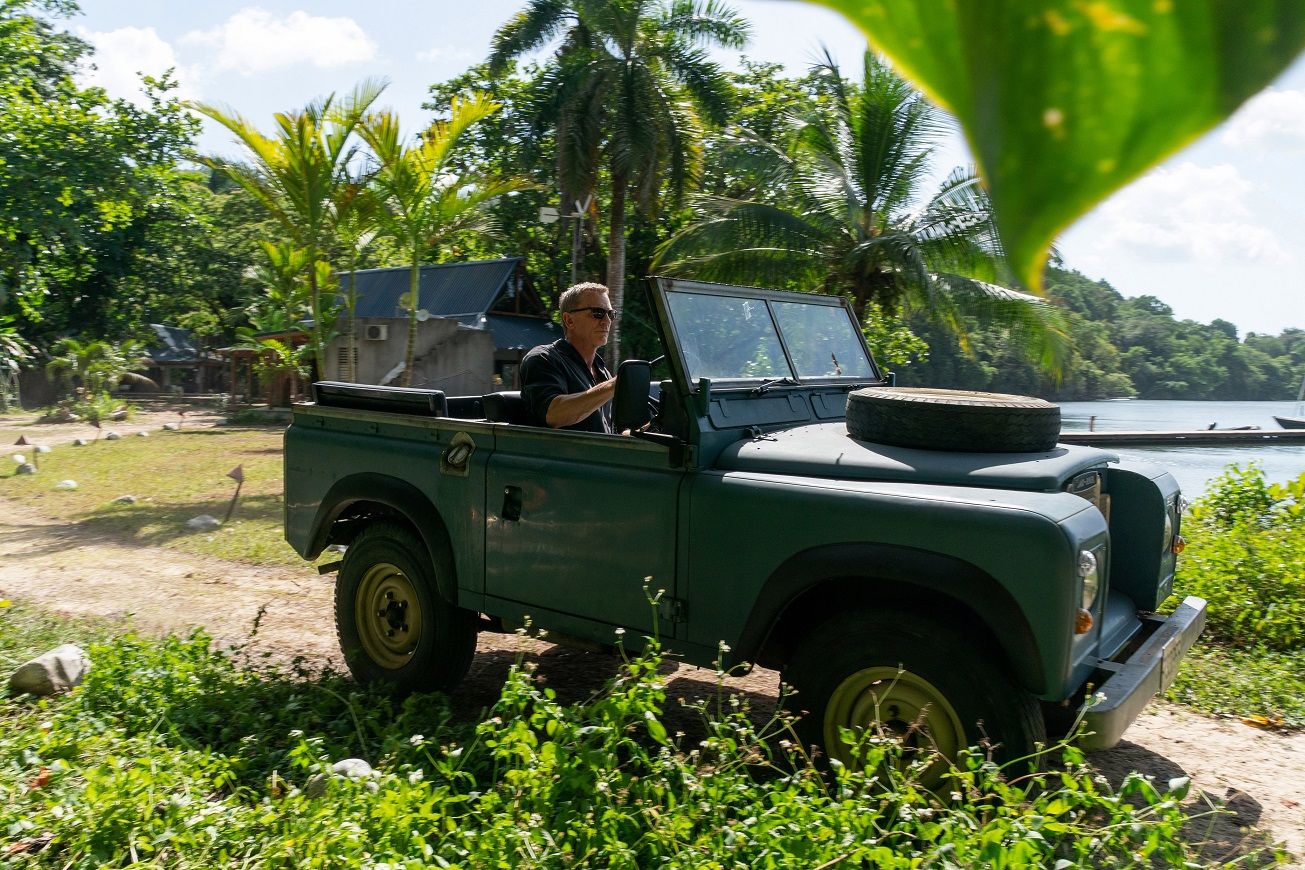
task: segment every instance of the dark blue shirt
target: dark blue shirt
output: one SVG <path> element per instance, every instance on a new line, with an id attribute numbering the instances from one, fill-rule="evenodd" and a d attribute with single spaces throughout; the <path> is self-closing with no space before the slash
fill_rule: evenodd
<path id="1" fill-rule="evenodd" d="M 547 427 L 547 413 L 550 403 L 558 396 L 580 393 L 611 377 L 601 357 L 595 355 L 594 368 L 598 374 L 597 380 L 576 348 L 563 338 L 549 344 L 535 347 L 523 358 L 520 371 L 522 396 L 526 403 L 532 424 Z M 612 403 L 610 401 L 579 422 L 563 429 L 612 434 L 611 417 Z"/>

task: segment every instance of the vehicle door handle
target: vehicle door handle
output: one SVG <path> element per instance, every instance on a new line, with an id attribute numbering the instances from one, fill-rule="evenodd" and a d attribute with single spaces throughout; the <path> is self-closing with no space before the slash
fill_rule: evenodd
<path id="1" fill-rule="evenodd" d="M 500 515 L 503 520 L 516 522 L 520 520 L 522 504 L 522 492 L 519 486 L 505 486 L 504 491 L 504 500 Z"/>

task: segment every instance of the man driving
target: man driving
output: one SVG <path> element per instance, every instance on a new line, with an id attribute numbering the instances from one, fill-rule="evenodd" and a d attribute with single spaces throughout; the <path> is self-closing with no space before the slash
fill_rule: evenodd
<path id="1" fill-rule="evenodd" d="M 612 434 L 611 404 L 616 381 L 596 351 L 606 343 L 617 312 L 610 305 L 608 288 L 601 284 L 588 282 L 574 285 L 562 293 L 559 302 L 565 336 L 551 344 L 535 347 L 522 360 L 520 372 L 522 395 L 534 424 L 546 427 Z"/>

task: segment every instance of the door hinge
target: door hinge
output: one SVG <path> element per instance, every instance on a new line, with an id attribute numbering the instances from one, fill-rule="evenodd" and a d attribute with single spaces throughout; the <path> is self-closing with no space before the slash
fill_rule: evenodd
<path id="1" fill-rule="evenodd" d="M 661 620 L 673 623 L 682 623 L 687 621 L 687 604 L 682 600 L 663 596 L 658 601 L 658 613 Z"/>

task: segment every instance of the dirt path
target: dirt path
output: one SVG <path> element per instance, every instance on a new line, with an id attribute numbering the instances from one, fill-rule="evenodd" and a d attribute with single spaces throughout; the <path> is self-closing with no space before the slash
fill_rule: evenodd
<path id="1" fill-rule="evenodd" d="M 334 642 L 331 579 L 319 577 L 312 569 L 262 568 L 161 549 L 130 547 L 45 518 L 0 499 L 0 596 L 23 600 L 73 616 L 128 616 L 144 632 L 164 632 L 201 624 L 223 644 L 247 641 L 249 654 L 269 653 L 282 661 L 301 654 L 311 661 L 342 665 Z M 1175 777 L 1190 776 L 1193 782 L 1191 808 L 1196 815 L 1221 806 L 1229 812 L 1193 819 L 1193 834 L 1207 844 L 1207 857 L 1228 859 L 1276 842 L 1305 857 L 1305 734 L 1270 734 L 1235 722 L 1197 716 L 1173 705 L 1153 704 L 1117 748 L 1092 757 L 1103 774 L 1116 784 L 1131 770 L 1143 771 L 1162 784 Z M 613 658 L 579 653 L 535 641 L 484 634 L 469 678 L 454 698 L 456 706 L 476 711 L 491 703 L 508 666 L 522 649 L 538 664 L 539 673 L 565 695 L 579 697 L 602 684 L 615 668 Z M 759 670 L 727 683 L 763 715 L 775 707 L 776 673 Z M 688 697 L 710 697 L 714 691 L 714 674 L 696 668 L 668 666 L 668 691 Z M 260 609 L 264 612 L 257 635 L 250 641 L 250 630 Z"/>

